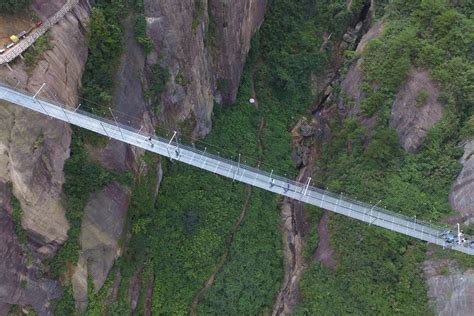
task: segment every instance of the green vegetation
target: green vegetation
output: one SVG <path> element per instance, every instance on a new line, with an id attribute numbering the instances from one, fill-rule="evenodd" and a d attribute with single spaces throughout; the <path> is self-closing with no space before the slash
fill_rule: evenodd
<path id="1" fill-rule="evenodd" d="M 211 287 L 201 300 L 197 312 L 202 315 L 247 315 L 270 314 L 275 295 L 280 287 L 282 266 L 279 252 L 280 246 L 280 233 L 276 224 L 279 219 L 278 210 L 278 198 L 270 193 L 255 190 L 250 203 L 244 223 L 239 229 L 230 247 L 228 262 L 224 265 Z M 269 224 L 273 225 L 267 228 Z"/>
<path id="2" fill-rule="evenodd" d="M 106 105 L 111 104 L 114 87 L 114 75 L 120 61 L 120 57 L 123 51 L 123 27 L 120 21 L 125 17 L 126 11 L 126 0 L 117 0 L 112 2 L 106 1 L 97 1 L 96 5 L 93 9 L 88 28 L 88 41 L 89 53 L 82 82 L 82 94 L 84 99 L 83 106 L 85 110 L 104 116 L 110 116 Z"/>
<path id="3" fill-rule="evenodd" d="M 121 174 L 107 170 L 88 160 L 86 149 L 84 147 L 88 133 L 78 128 L 74 128 L 74 136 L 72 140 L 70 158 L 66 161 L 64 169 L 66 180 L 64 186 L 64 190 L 66 197 L 66 216 L 70 225 L 70 229 L 68 233 L 68 239 L 65 244 L 61 247 L 50 266 L 56 275 L 63 273 L 67 267 L 66 262 L 74 264 L 78 261 L 80 247 L 79 244 L 79 237 L 81 228 L 82 218 L 85 206 L 91 193 L 97 192 L 107 184 L 115 181 L 126 184 L 130 184 L 130 177 L 126 174 Z"/>
<path id="4" fill-rule="evenodd" d="M 459 169 L 457 143 L 462 125 L 466 135 L 472 132 L 472 97 L 469 51 L 459 47 L 447 54 L 436 49 L 435 40 L 451 41 L 440 33 L 448 29 L 425 27 L 430 23 L 444 25 L 433 17 L 444 14 L 438 1 L 416 1 L 412 3 L 396 0 L 377 11 L 387 13 L 387 29 L 383 37 L 369 45 L 363 66 L 367 97 L 361 108 L 366 116 L 378 115 L 376 131 L 369 131 L 353 118 L 331 121 L 332 139 L 321 147 L 319 182 L 330 188 L 367 201 L 384 200 L 381 204 L 419 218 L 438 220 L 450 212 L 446 194 Z M 213 272 L 217 272 L 214 282 L 199 298 L 198 313 L 240 315 L 268 314 L 280 285 L 283 271 L 278 207 L 279 197 L 253 188 L 248 203 L 246 186 L 188 166 L 161 161 L 165 175 L 158 197 L 154 195 L 158 181 L 157 157 L 147 154 L 142 158 L 147 168 L 147 176 L 136 176 L 127 225 L 131 235 L 123 240 L 124 255 L 117 262 L 104 287 L 97 294 L 90 291 L 89 315 L 109 313 L 116 315 L 128 314 L 127 294 L 130 278 L 139 271 L 146 280 L 154 278 L 152 314 L 188 315 L 193 300 Z M 312 0 L 299 1 L 278 0 L 271 3 L 263 29 L 254 37 L 235 106 L 215 106 L 212 132 L 205 141 L 220 149 L 209 147 L 208 151 L 235 158 L 240 153 L 244 163 L 282 174 L 293 174 L 289 131 L 313 103 L 309 77 L 322 75 L 332 60 L 335 43 L 331 42 L 321 51 L 324 31 L 332 34 L 333 39 L 340 38 L 350 22 L 357 18 L 365 1 L 354 1 L 349 12 L 345 0 L 332 1 Z M 303 277 L 301 287 L 303 302 L 295 311 L 296 315 L 345 314 L 430 314 L 421 268 L 426 253 L 426 245 L 406 237 L 368 226 L 335 214 L 330 218 L 331 244 L 335 251 L 338 264 L 335 272 L 313 263 Z M 393 97 L 413 65 L 429 67 L 443 86 L 443 98 L 446 108 L 444 119 L 432 129 L 422 149 L 416 154 L 407 154 L 400 149 L 396 132 L 388 127 L 388 117 Z M 83 81 L 86 97 L 101 104 L 109 102 L 113 91 L 113 76 L 120 53 L 116 48 L 121 42 L 118 12 L 107 2 L 99 2 L 91 21 L 90 43 L 91 54 Z M 84 204 L 88 195 L 122 176 L 107 172 L 87 161 L 80 134 L 74 137 L 71 156 L 66 167 L 66 190 L 68 210 L 71 227 L 70 239 L 60 252 L 57 267 L 65 266 L 65 262 L 77 260 L 77 240 Z M 150 72 L 149 96 L 156 105 L 170 76 L 168 70 L 156 65 Z M 318 209 L 308 208 L 308 221 L 312 227 L 304 253 L 306 259 L 311 258 L 319 240 L 315 228 L 322 214 Z M 105 294 L 115 276 L 117 270 L 122 276 L 117 302 L 108 307 L 104 305 Z M 65 296 L 57 305 L 58 314 L 73 314 L 71 287 L 66 287 Z M 466 5 L 455 9 L 455 20 L 464 30 L 470 27 L 463 17 L 472 9 Z M 211 16 L 205 44 L 214 43 L 219 34 Z M 140 315 L 144 307 L 143 293 L 146 282 L 142 282 L 138 310 Z M 258 108 L 248 103 L 248 98 L 255 93 L 259 102 Z M 414 14 L 419 5 L 424 15 Z M 240 214 L 246 215 L 238 226 Z M 88 103 L 89 109 L 95 109 L 94 103 Z M 446 64 L 436 64 L 445 58 Z"/>
<path id="5" fill-rule="evenodd" d="M 0 3 L 0 14 L 7 13 L 18 13 L 19 11 L 23 11 L 27 10 L 30 6 L 32 1 L 30 0 L 1 0 Z"/>
<path id="6" fill-rule="evenodd" d="M 203 2 L 203 0 L 194 0 L 193 18 L 192 21 L 192 29 L 195 30 L 196 30 L 205 12 L 205 6 Z"/>
<path id="7" fill-rule="evenodd" d="M 34 46 L 30 47 L 24 54 L 25 63 L 28 71 L 32 71 L 44 53 L 45 52 L 53 48 L 50 42 L 50 34 L 51 33 L 47 32 L 41 36 L 35 41 Z"/>
<path id="8" fill-rule="evenodd" d="M 451 5 L 442 0 L 433 0 L 413 1 L 408 5 L 403 1 L 393 0 L 387 12 L 388 18 L 385 24 L 385 29 L 383 37 L 377 40 L 371 41 L 364 57 L 363 67 L 366 78 L 366 85 L 369 99 L 374 95 L 369 91 L 375 85 L 383 96 L 388 102 L 379 102 L 378 107 L 367 113 L 369 115 L 376 112 L 383 114 L 385 119 L 392 100 L 400 85 L 407 76 L 412 66 L 430 69 L 434 79 L 441 83 L 443 95 L 442 99 L 449 105 L 455 105 L 463 115 L 473 113 L 474 103 L 473 80 L 474 64 L 472 58 L 472 53 L 474 30 L 474 22 L 469 15 L 462 13 L 473 9 L 461 4 Z"/>
<path id="9" fill-rule="evenodd" d="M 421 89 L 418 93 L 416 97 L 416 102 L 418 107 L 421 107 L 426 104 L 430 95 L 428 91 L 425 89 Z"/>
<path id="10" fill-rule="evenodd" d="M 149 77 L 149 88 L 146 94 L 151 100 L 155 113 L 159 114 L 160 110 L 161 94 L 165 91 L 166 85 L 170 77 L 170 74 L 168 69 L 160 66 L 159 64 L 156 64 L 151 67 Z"/>
<path id="11" fill-rule="evenodd" d="M 109 274 L 106 281 L 102 287 L 97 293 L 95 292 L 92 279 L 89 276 L 88 281 L 88 305 L 87 312 L 84 314 L 88 316 L 104 315 L 106 314 L 107 308 L 105 302 L 114 281 L 116 269 L 112 269 Z M 117 315 L 116 311 L 113 315 Z"/>
<path id="12" fill-rule="evenodd" d="M 146 53 L 150 53 L 153 49 L 153 40 L 147 35 L 146 30 L 147 24 L 146 19 L 144 13 L 144 4 L 143 0 L 129 0 L 129 5 L 134 11 L 137 15 L 134 22 L 134 29 L 135 37 L 137 41 L 144 49 Z"/>
<path id="13" fill-rule="evenodd" d="M 64 291 L 63 295 L 61 299 L 57 300 L 57 304 L 55 308 L 55 314 L 58 315 L 75 315 L 75 312 L 76 313 L 72 287 L 71 285 L 63 287 Z"/>
<path id="14" fill-rule="evenodd" d="M 224 253 L 228 255 L 213 284 L 200 298 L 197 313 L 208 314 L 264 314 L 269 312 L 279 287 L 282 273 L 282 260 L 280 252 L 280 236 L 278 226 L 278 197 L 253 188 L 244 220 L 241 225 L 233 230 L 245 201 L 244 186 L 180 164 L 174 164 L 165 169 L 165 176 L 157 202 L 154 217 L 146 222 L 150 224 L 148 230 L 155 232 L 142 247 L 131 246 L 130 249 L 148 249 L 155 265 L 154 312 L 158 314 L 188 314 L 193 298 L 214 270 Z M 288 0 L 273 4 L 259 36 L 254 39 L 235 106 L 229 107 L 216 106 L 213 130 L 205 142 L 219 146 L 222 155 L 236 157 L 239 152 L 247 164 L 255 165 L 259 159 L 262 167 L 270 166 L 281 173 L 291 173 L 293 167 L 290 158 L 290 136 L 288 132 L 311 103 L 310 89 L 307 83 L 311 72 L 320 73 L 331 52 L 320 52 L 321 36 L 304 47 L 299 47 L 301 31 L 298 26 L 309 18 L 311 13 L 316 15 L 305 26 L 311 27 L 307 34 L 322 34 L 324 27 L 320 22 L 334 11 L 317 14 L 313 11 L 307 14 L 309 4 L 301 5 Z M 255 77 L 255 87 L 259 102 L 259 109 L 248 104 L 248 96 L 252 94 L 252 77 Z M 289 9 L 298 18 L 281 28 L 282 16 L 286 16 Z M 275 80 L 274 72 L 279 74 L 279 80 Z M 352 18 L 350 13 L 344 19 Z M 343 9 L 345 5 L 337 7 Z"/>
<path id="15" fill-rule="evenodd" d="M 469 140 L 473 138 L 474 136 L 474 115 L 471 115 L 471 116 L 467 122 L 466 123 L 461 132 L 461 139 L 465 140 Z"/>
<path id="16" fill-rule="evenodd" d="M 472 78 L 473 64 L 469 56 L 472 52 L 473 24 L 458 7 L 434 0 L 408 2 L 395 0 L 386 7 L 385 31 L 382 37 L 369 43 L 364 56 L 363 69 L 365 77 L 364 89 L 367 95 L 361 106 L 363 113 L 369 117 L 377 113 L 376 130 L 370 131 L 353 118 L 331 121 L 332 139 L 322 147 L 320 182 L 326 183 L 330 190 L 337 192 L 341 191 L 362 200 L 375 202 L 382 199 L 381 205 L 410 216 L 437 221 L 450 214 L 451 210 L 447 198 L 451 186 L 460 169 L 457 161 L 463 151 L 456 147 L 460 137 L 460 127 L 470 125 L 465 123 L 473 109 Z M 333 216 L 330 222 L 331 244 L 337 254 L 338 267 L 334 272 L 323 267 L 319 264 L 313 264 L 304 276 L 301 285 L 304 301 L 294 314 L 327 314 L 328 310 L 336 314 L 432 314 L 427 303 L 426 290 L 421 267 L 425 258 L 426 246 L 421 242 L 384 230 L 370 228 L 366 225 L 341 216 Z M 415 154 L 408 154 L 400 149 L 396 132 L 388 127 L 392 102 L 399 88 L 413 67 L 428 68 L 442 87 L 441 98 L 445 106 L 443 119 L 431 129 L 421 149 Z M 447 256 L 460 258 L 463 266 L 474 266 L 474 261 L 464 255 L 442 252 Z M 423 104 L 429 96 L 422 91 L 416 100 Z"/>
<path id="17" fill-rule="evenodd" d="M 22 226 L 21 222 L 23 214 L 23 211 L 21 207 L 20 203 L 17 198 L 13 195 L 11 195 L 12 213 L 12 219 L 14 223 L 15 227 L 15 232 L 18 238 L 19 243 L 24 244 L 27 242 L 27 234 L 25 230 Z"/>
<path id="18" fill-rule="evenodd" d="M 25 313 L 32 316 L 38 316 L 38 314 L 33 308 L 31 305 L 10 305 L 10 310 L 9 310 L 7 315 L 10 316 L 18 316 L 25 315 Z"/>
<path id="19" fill-rule="evenodd" d="M 182 70 L 180 70 L 176 76 L 176 80 L 175 78 L 176 83 L 182 86 L 185 86 L 189 84 L 189 80 L 187 79 L 185 74 L 184 74 Z"/>
<path id="20" fill-rule="evenodd" d="M 146 53 L 150 53 L 153 49 L 153 42 L 151 38 L 146 34 L 146 27 L 147 25 L 145 17 L 142 13 L 135 18 L 134 28 L 135 36 L 138 42 L 144 49 Z"/>

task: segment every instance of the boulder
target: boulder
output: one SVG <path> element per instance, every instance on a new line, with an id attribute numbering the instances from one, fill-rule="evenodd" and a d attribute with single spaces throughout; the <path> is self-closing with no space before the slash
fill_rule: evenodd
<path id="1" fill-rule="evenodd" d="M 354 43 L 357 37 L 353 34 L 349 33 L 345 33 L 343 36 L 343 40 L 347 43 L 351 44 Z"/>
<path id="2" fill-rule="evenodd" d="M 309 137 L 315 135 L 316 131 L 316 126 L 315 126 L 311 124 L 306 121 L 305 121 L 301 124 L 300 129 L 301 135 L 304 137 Z"/>
<path id="3" fill-rule="evenodd" d="M 396 129 L 402 146 L 407 152 L 415 152 L 420 147 L 430 128 L 442 118 L 442 106 L 438 99 L 439 93 L 439 89 L 431 78 L 428 70 L 413 68 L 408 78 L 402 86 L 397 95 L 393 104 L 390 121 L 390 126 Z"/>

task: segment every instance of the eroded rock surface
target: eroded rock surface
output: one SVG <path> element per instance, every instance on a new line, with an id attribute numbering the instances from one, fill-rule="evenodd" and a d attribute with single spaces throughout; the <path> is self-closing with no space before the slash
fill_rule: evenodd
<path id="1" fill-rule="evenodd" d="M 40 246 L 53 245 L 52 250 L 66 239 L 69 226 L 65 218 L 60 196 L 64 179 L 63 171 L 64 161 L 69 157 L 70 131 L 69 127 L 61 122 L 49 119 L 42 115 L 16 107 L 1 104 L 0 113 L 0 179 L 13 182 L 13 191 L 24 209 L 23 226 L 30 232 L 30 236 Z M 88 5 L 79 4 L 62 21 L 50 30 L 50 41 L 52 49 L 45 52 L 35 68 L 29 71 L 19 58 L 12 66 L 12 72 L 2 67 L 0 74 L 8 83 L 36 92 L 42 83 L 47 83 L 41 94 L 72 106 L 77 103 L 77 93 L 87 53 L 85 42 L 84 28 L 88 15 Z"/>
<path id="2" fill-rule="evenodd" d="M 41 258 L 52 256 L 59 245 L 66 240 L 69 227 L 61 201 L 62 186 L 64 182 L 63 168 L 64 162 L 69 156 L 69 150 L 71 131 L 67 125 L 55 120 L 51 120 L 40 114 L 3 103 L 0 106 L 0 183 L 11 182 L 13 193 L 19 201 L 23 210 L 21 225 L 26 230 L 28 238 L 27 244 L 20 247 L 17 243 L 10 216 L 11 210 L 0 207 L 0 272 L 0 303 L 30 305 L 41 315 L 51 314 L 49 300 L 58 298 L 61 294 L 60 283 L 41 278 L 42 269 Z M 5 67 L 0 67 L 0 76 L 4 82 L 35 93 L 43 83 L 47 83 L 40 95 L 65 103 L 72 108 L 77 102 L 77 97 L 84 65 L 87 57 L 87 47 L 85 43 L 85 28 L 90 10 L 89 2 L 84 0 L 77 5 L 57 24 L 49 32 L 49 36 L 51 48 L 44 53 L 35 66 L 28 67 L 20 58 L 11 64 L 12 72 Z M 34 7 L 40 17 L 50 16 L 51 11 L 63 4 L 62 0 L 55 1 L 34 1 Z M 32 251 L 30 256 L 23 251 L 28 247 Z"/>
<path id="3" fill-rule="evenodd" d="M 436 259 L 426 261 L 424 265 L 424 272 L 428 287 L 428 295 L 431 304 L 437 315 L 444 316 L 452 315 L 463 316 L 471 315 L 474 308 L 474 269 L 469 269 L 465 271 L 461 270 L 454 260 L 447 260 Z"/>
<path id="4" fill-rule="evenodd" d="M 99 290 L 104 283 L 111 268 L 115 260 L 119 254 L 120 248 L 118 243 L 122 233 L 131 194 L 130 190 L 126 187 L 114 182 L 105 187 L 101 192 L 94 193 L 86 206 L 85 211 L 84 218 L 82 223 L 80 241 L 82 250 L 81 257 L 86 258 L 87 264 L 87 269 L 92 279 L 95 290 Z"/>
<path id="5" fill-rule="evenodd" d="M 67 1 L 68 0 L 34 0 L 32 4 L 34 9 L 41 18 L 46 19 L 50 17 L 56 13 Z"/>
<path id="6" fill-rule="evenodd" d="M 170 125 L 188 120 L 188 129 L 192 129 L 194 137 L 202 137 L 211 131 L 211 117 L 214 101 L 234 102 L 246 56 L 250 47 L 251 36 L 263 21 L 267 0 L 222 1 L 218 0 L 187 0 L 179 1 L 171 0 L 157 1 L 145 0 L 145 9 L 148 25 L 148 31 L 154 42 L 155 51 L 148 56 L 147 64 L 152 65 L 158 63 L 170 72 L 171 78 L 162 97 L 161 120 Z"/>
<path id="7" fill-rule="evenodd" d="M 48 301 L 58 298 L 62 293 L 58 282 L 41 277 L 42 273 L 35 263 L 36 260 L 24 252 L 26 245 L 20 245 L 15 233 L 15 227 L 12 219 L 11 194 L 10 190 L 5 182 L 0 181 L 0 304 L 5 311 L 9 305 L 30 305 L 41 315 L 52 315 L 51 307 Z"/>
<path id="8" fill-rule="evenodd" d="M 438 100 L 439 90 L 431 78 L 428 70 L 418 69 L 412 69 L 409 77 L 403 85 L 397 95 L 393 105 L 390 122 L 390 126 L 396 129 L 402 146 L 407 152 L 415 152 L 421 145 L 431 127 L 442 118 L 442 106 Z"/>
<path id="9" fill-rule="evenodd" d="M 344 112 L 348 112 L 351 116 L 356 115 L 360 115 L 360 104 L 365 95 L 362 89 L 363 75 L 362 69 L 363 57 L 362 55 L 351 67 L 341 83 L 341 95 L 337 102 L 339 110 Z M 383 29 L 384 25 L 382 19 L 373 25 L 362 37 L 356 48 L 356 53 L 360 56 L 363 52 L 367 45 L 370 41 L 379 37 Z"/>
<path id="10" fill-rule="evenodd" d="M 465 145 L 465 151 L 461 161 L 463 168 L 452 187 L 450 194 L 450 203 L 453 209 L 461 213 L 466 224 L 473 223 L 474 211 L 474 139 Z"/>
<path id="11" fill-rule="evenodd" d="M 378 38 L 382 32 L 384 27 L 384 22 L 383 20 L 379 20 L 367 31 L 361 39 L 356 49 L 356 54 L 361 54 L 364 50 L 369 42 L 374 39 Z"/>
<path id="12" fill-rule="evenodd" d="M 338 264 L 334 258 L 334 251 L 331 247 L 330 242 L 330 238 L 328 225 L 329 215 L 330 215 L 328 211 L 325 211 L 318 225 L 319 244 L 314 255 L 313 259 L 316 261 L 321 262 L 322 265 L 326 267 L 334 270 Z"/>
<path id="13" fill-rule="evenodd" d="M 73 296 L 75 301 L 75 305 L 77 310 L 82 313 L 86 311 L 88 304 L 88 293 L 87 272 L 88 274 L 87 267 L 87 260 L 84 256 L 80 256 L 71 278 L 71 282 L 73 290 Z"/>

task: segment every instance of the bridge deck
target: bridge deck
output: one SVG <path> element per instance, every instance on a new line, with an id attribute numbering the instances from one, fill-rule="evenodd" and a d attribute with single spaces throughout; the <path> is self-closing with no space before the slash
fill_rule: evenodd
<path id="1" fill-rule="evenodd" d="M 258 169 L 254 168 L 204 152 L 189 146 L 177 145 L 174 141 L 169 146 L 169 140 L 154 136 L 150 142 L 147 135 L 140 134 L 138 130 L 121 124 L 117 125 L 113 122 L 86 112 L 67 110 L 61 105 L 51 101 L 42 99 L 33 99 L 32 94 L 0 85 L 0 99 L 86 129 L 129 144 L 196 167 L 229 178 L 306 203 L 374 225 L 394 231 L 431 243 L 450 248 L 467 254 L 474 255 L 474 248 L 470 248 L 464 245 L 448 245 L 444 239 L 439 237 L 445 228 L 423 222 L 374 206 L 370 205 L 320 189 L 278 176 L 273 175 Z"/>

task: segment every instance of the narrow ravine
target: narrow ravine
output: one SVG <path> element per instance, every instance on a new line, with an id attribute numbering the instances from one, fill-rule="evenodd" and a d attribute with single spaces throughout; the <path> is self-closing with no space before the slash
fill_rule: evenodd
<path id="1" fill-rule="evenodd" d="M 301 302 L 301 297 L 299 287 L 301 277 L 308 264 L 302 256 L 306 238 L 310 230 L 305 220 L 305 213 L 304 204 L 298 201 L 285 198 L 281 205 L 281 226 L 283 237 L 283 250 L 285 261 L 285 270 L 284 279 L 273 308 L 272 315 L 289 315 L 294 307 Z M 333 58 L 333 62 L 322 77 L 326 78 L 324 85 L 320 89 L 319 96 L 309 112 L 316 117 L 309 122 L 317 132 L 307 137 L 300 134 L 300 125 L 302 121 L 295 126 L 292 132 L 294 148 L 300 144 L 303 149 L 305 138 L 314 137 L 314 141 L 306 147 L 306 160 L 300 169 L 296 181 L 303 183 L 313 176 L 320 152 L 320 136 L 324 138 L 323 130 L 325 129 L 323 121 L 331 119 L 327 117 L 322 119 L 324 108 L 330 101 L 333 88 L 339 84 L 340 71 L 343 64 L 342 49 L 338 49 L 343 45 L 352 45 L 350 50 L 355 50 L 359 41 L 367 29 L 364 25 L 370 21 L 370 17 L 366 13 L 361 13 L 360 20 L 354 28 L 356 30 L 351 44 L 342 41 L 336 42 L 336 48 Z M 317 231 L 321 236 L 313 260 L 321 262 L 324 266 L 334 269 L 336 264 L 330 244 L 328 225 L 329 214 L 326 212 L 320 220 Z M 329 38 L 326 33 L 321 49 L 327 45 Z M 348 32 L 353 32 L 350 26 Z"/>
<path id="2" fill-rule="evenodd" d="M 299 287 L 299 282 L 302 274 L 305 268 L 305 263 L 302 255 L 305 233 L 304 204 L 295 200 L 284 198 L 281 207 L 281 227 L 283 235 L 283 249 L 285 260 L 285 273 L 282 287 L 279 293 L 273 309 L 272 315 L 289 315 L 292 309 L 300 300 Z M 314 168 L 317 149 L 314 145 L 311 149 L 310 159 L 305 167 L 300 170 L 296 181 L 305 182 L 311 176 Z"/>

